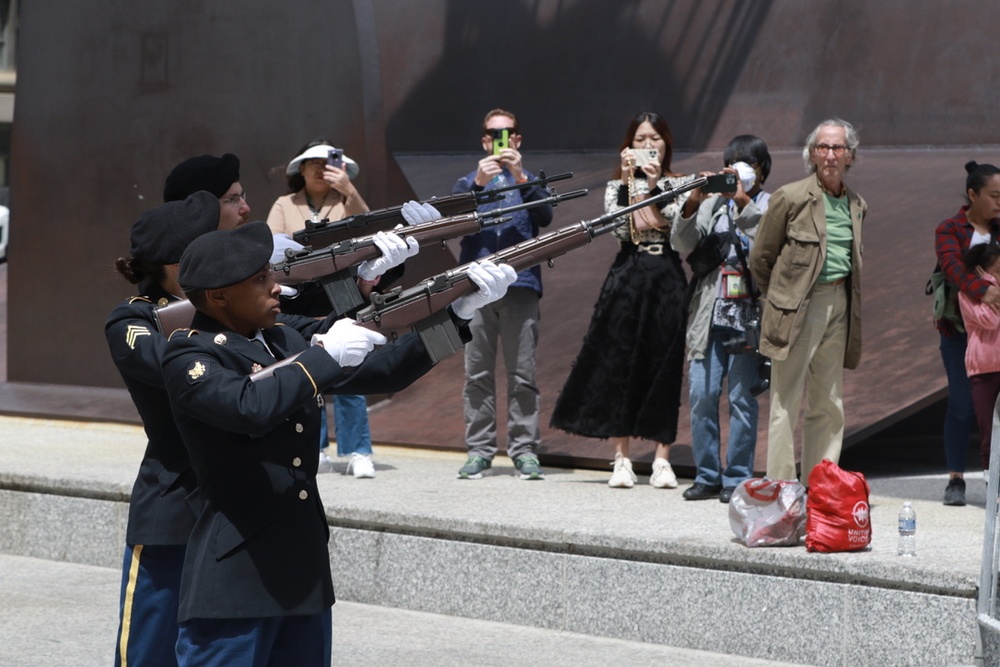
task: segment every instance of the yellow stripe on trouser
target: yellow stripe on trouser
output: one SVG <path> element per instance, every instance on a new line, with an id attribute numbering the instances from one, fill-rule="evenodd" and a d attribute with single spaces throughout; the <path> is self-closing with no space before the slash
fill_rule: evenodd
<path id="1" fill-rule="evenodd" d="M 119 647 L 121 659 L 121 667 L 128 667 L 128 656 L 127 651 L 131 620 L 133 600 L 138 576 L 141 553 L 143 548 L 142 544 L 133 547 L 129 571 L 129 575 L 123 605 L 122 627 Z"/>

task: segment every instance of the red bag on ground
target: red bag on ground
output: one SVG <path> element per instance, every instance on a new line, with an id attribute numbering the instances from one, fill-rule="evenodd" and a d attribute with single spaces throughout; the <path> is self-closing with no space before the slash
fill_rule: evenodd
<path id="1" fill-rule="evenodd" d="M 807 504 L 806 543 L 807 550 L 813 552 L 836 552 L 861 550 L 869 546 L 871 541 L 871 532 L 869 499 L 870 487 L 862 473 L 844 470 L 831 460 L 825 459 L 810 472 Z"/>
<path id="2" fill-rule="evenodd" d="M 749 547 L 797 545 L 804 533 L 805 521 L 805 489 L 797 480 L 776 480 L 751 478 L 738 485 L 730 500 L 729 509 L 730 525 L 736 536 L 742 543 Z"/>

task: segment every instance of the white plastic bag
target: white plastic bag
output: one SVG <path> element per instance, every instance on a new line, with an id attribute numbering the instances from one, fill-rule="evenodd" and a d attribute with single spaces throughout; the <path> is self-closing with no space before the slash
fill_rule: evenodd
<path id="1" fill-rule="evenodd" d="M 741 483 L 734 492 L 729 502 L 729 515 L 731 527 L 738 539 L 748 547 L 796 545 L 805 534 L 806 516 L 806 490 L 797 480 L 776 480 L 752 478 Z"/>

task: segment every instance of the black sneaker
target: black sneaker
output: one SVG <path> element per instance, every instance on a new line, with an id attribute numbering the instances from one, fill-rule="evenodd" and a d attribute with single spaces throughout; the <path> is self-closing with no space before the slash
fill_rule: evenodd
<path id="1" fill-rule="evenodd" d="M 948 506 L 966 506 L 966 485 L 963 478 L 951 478 L 945 490 L 943 505 Z"/>
<path id="2" fill-rule="evenodd" d="M 700 483 L 694 483 L 691 487 L 684 491 L 682 495 L 685 500 L 704 500 L 718 497 L 722 489 L 721 485 L 707 485 Z"/>
<path id="3" fill-rule="evenodd" d="M 537 480 L 544 479 L 544 475 L 541 468 L 537 457 L 530 454 L 526 454 L 516 458 L 514 462 L 515 466 L 520 474 L 520 479 L 525 480 Z"/>

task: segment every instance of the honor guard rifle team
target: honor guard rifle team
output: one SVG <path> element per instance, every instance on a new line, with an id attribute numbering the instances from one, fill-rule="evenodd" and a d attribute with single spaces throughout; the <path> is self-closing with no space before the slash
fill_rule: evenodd
<path id="1" fill-rule="evenodd" d="M 398 213 L 406 223 L 389 232 L 354 231 L 358 245 L 376 248 L 331 288 L 280 284 L 272 266 L 308 249 L 291 237 L 314 224 L 369 212 L 351 181 L 361 167 L 328 141 L 309 142 L 287 166 L 290 193 L 276 201 L 267 222 L 253 220 L 235 154 L 203 155 L 180 162 L 166 177 L 164 203 L 145 212 L 131 225 L 129 254 L 114 265 L 138 292 L 111 312 L 105 330 L 111 354 L 142 419 L 148 442 L 132 491 L 122 573 L 115 665 L 331 665 L 333 585 L 329 563 L 329 528 L 317 481 L 326 434 L 325 395 L 355 397 L 391 393 L 413 384 L 448 353 L 465 348 L 463 401 L 468 459 L 458 472 L 459 480 L 482 480 L 497 453 L 496 362 L 501 351 L 507 380 L 507 451 L 521 480 L 545 480 L 540 464 L 539 394 L 534 375 L 542 281 L 539 265 L 513 267 L 503 260 L 518 244 L 552 242 L 540 230 L 554 220 L 546 180 L 524 166 L 522 130 L 515 114 L 500 108 L 488 111 L 481 125 L 482 159 L 452 187 L 482 213 L 498 207 L 524 206 L 499 223 L 463 237 L 452 296 L 391 330 L 381 328 L 391 317 L 365 318 L 372 290 L 393 280 L 420 248 L 413 235 L 442 216 L 428 203 L 407 202 Z M 838 460 L 844 431 L 842 369 L 860 362 L 861 233 L 867 205 L 844 181 L 860 143 L 852 125 L 836 118 L 819 123 L 802 148 L 807 178 L 766 192 L 771 159 L 763 139 L 740 134 L 726 146 L 722 170 L 682 175 L 671 170 L 674 141 L 664 117 L 645 111 L 632 118 L 610 172 L 603 208 L 619 249 L 599 294 L 576 360 L 557 400 L 551 426 L 586 437 L 611 439 L 615 452 L 609 487 L 628 489 L 638 481 L 628 453 L 632 438 L 656 443 L 651 486 L 661 490 L 679 486 L 668 457 L 676 436 L 685 357 L 688 363 L 692 442 L 697 474 L 684 499 L 728 501 L 737 485 L 753 476 L 758 395 L 771 384 L 767 477 L 796 479 L 793 434 L 804 392 L 808 399 L 801 479 L 823 458 Z M 968 312 L 997 285 L 983 259 L 964 290 Z M 969 220 L 993 225 L 1000 211 L 975 208 L 983 183 L 971 185 Z M 718 403 L 726 380 L 729 409 L 728 447 L 721 447 Z M 189 307 L 183 326 L 167 326 L 164 307 Z M 356 460 L 358 477 L 372 477 L 370 442 Z M 425 298 L 415 287 L 399 293 L 400 304 Z M 361 305 L 340 309 L 338 295 L 355 297 Z M 960 287 L 963 268 L 947 264 Z M 505 198 L 476 199 L 502 188 Z"/>

